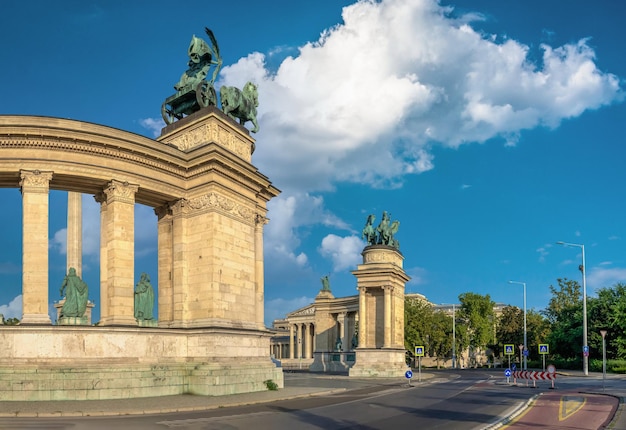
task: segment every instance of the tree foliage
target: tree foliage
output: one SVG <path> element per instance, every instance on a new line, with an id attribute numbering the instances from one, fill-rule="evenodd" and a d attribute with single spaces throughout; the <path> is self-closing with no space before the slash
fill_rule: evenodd
<path id="1" fill-rule="evenodd" d="M 548 342 L 552 347 L 552 353 L 565 357 L 573 357 L 581 356 L 582 348 L 582 301 L 581 288 L 577 281 L 558 278 L 558 289 L 550 284 L 550 289 L 552 296 L 547 308 L 543 312 L 550 324 L 550 333 L 548 337 Z"/>
<path id="2" fill-rule="evenodd" d="M 607 359 L 626 359 L 626 284 L 619 283 L 611 288 L 603 288 L 597 291 L 597 297 L 588 299 L 588 338 L 590 349 L 590 356 L 602 357 L 602 338 L 600 332 L 601 329 L 607 330 L 608 333 L 606 337 Z"/>
<path id="3" fill-rule="evenodd" d="M 494 312 L 495 303 L 491 299 L 489 295 L 482 295 L 467 292 L 460 295 L 459 298 L 461 304 L 458 315 L 458 318 L 464 322 L 467 328 L 468 340 L 473 347 L 486 348 L 494 342 L 494 325 L 496 324 Z"/>
<path id="4" fill-rule="evenodd" d="M 562 360 L 578 367 L 582 359 L 583 317 L 582 289 L 577 281 L 558 278 L 556 286 L 550 285 L 551 298 L 547 307 L 541 311 L 529 310 L 526 315 L 527 343 L 531 358 L 536 355 L 539 344 L 550 344 L 550 355 L 553 360 Z M 496 356 L 502 356 L 504 344 L 523 344 L 523 310 L 513 306 L 505 306 L 497 317 L 494 313 L 495 304 L 489 296 L 469 292 L 459 295 L 460 304 L 456 313 L 456 352 L 458 357 L 470 347 L 486 350 L 490 347 Z M 606 343 L 607 360 L 626 360 L 626 284 L 619 283 L 611 287 L 602 288 L 596 291 L 597 297 L 587 297 L 588 340 L 590 349 L 590 359 L 602 359 L 602 344 L 601 329 L 607 330 Z M 405 347 L 412 352 L 415 345 L 424 345 L 426 354 L 432 357 L 449 358 L 452 354 L 452 316 L 435 308 L 427 301 L 416 299 L 405 299 Z"/>

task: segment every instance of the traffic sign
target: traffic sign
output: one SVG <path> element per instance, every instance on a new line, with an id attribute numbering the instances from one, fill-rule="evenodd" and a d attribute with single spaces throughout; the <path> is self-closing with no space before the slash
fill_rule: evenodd
<path id="1" fill-rule="evenodd" d="M 550 364 L 549 366 L 548 364 L 547 371 L 548 373 L 553 374 L 556 372 L 556 369 L 554 365 Z"/>
<path id="2" fill-rule="evenodd" d="M 509 378 L 511 375 L 511 369 L 505 369 L 505 373 L 504 371 L 505 377 Z"/>
<path id="3" fill-rule="evenodd" d="M 505 344 L 504 347 L 504 354 L 507 355 L 514 355 L 514 345 L 512 344 Z"/>
<path id="4" fill-rule="evenodd" d="M 405 373 L 405 377 L 408 379 L 411 379 L 413 375 L 412 371 L 411 370 L 407 370 Z"/>
<path id="5" fill-rule="evenodd" d="M 415 346 L 415 356 L 418 357 L 423 357 L 424 355 L 424 346 Z"/>
<path id="6" fill-rule="evenodd" d="M 583 345 L 583 352 L 585 353 L 589 353 L 589 346 L 585 345 L 584 347 Z"/>
<path id="7" fill-rule="evenodd" d="M 523 351 L 523 355 L 527 357 L 529 356 L 529 351 L 530 350 L 526 349 Z"/>
<path id="8" fill-rule="evenodd" d="M 539 344 L 538 348 L 539 350 L 539 354 L 549 354 L 549 344 Z"/>
<path id="9" fill-rule="evenodd" d="M 516 364 L 514 363 L 513 362 L 512 366 L 511 366 L 513 371 L 516 371 Z"/>

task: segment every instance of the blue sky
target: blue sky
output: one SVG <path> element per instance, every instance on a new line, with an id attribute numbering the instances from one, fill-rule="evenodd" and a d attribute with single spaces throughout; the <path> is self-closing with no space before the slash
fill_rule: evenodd
<path id="1" fill-rule="evenodd" d="M 0 70 L 0 114 L 44 115 L 94 122 L 155 138 L 162 126 L 160 106 L 186 68 L 186 50 L 192 34 L 203 36 L 205 25 L 214 30 L 224 62 L 216 86 L 258 83 L 260 130 L 253 162 L 283 193 L 270 203 L 265 237 L 266 323 L 312 301 L 321 287 L 320 277 L 329 273 L 334 296 L 356 295 L 354 271 L 361 258 L 361 231 L 368 215 L 389 211 L 401 224 L 397 236 L 410 280 L 406 291 L 422 293 L 434 303 L 453 303 L 464 291 L 490 295 L 494 301 L 522 306 L 522 287 L 507 280 L 527 282 L 528 308 L 543 309 L 550 299 L 549 288 L 560 276 L 579 280 L 580 249 L 555 246 L 557 241 L 585 244 L 588 293 L 626 279 L 626 178 L 624 140 L 626 58 L 624 54 L 626 3 L 617 1 L 553 0 L 512 0 L 505 2 L 478 0 L 395 0 L 354 2 L 342 0 L 209 2 L 190 0 L 176 7 L 171 1 L 4 1 L 0 24 L 2 63 Z M 0 253 L 0 314 L 21 317 L 21 197 L 17 189 L 0 190 L 5 205 L 0 215 L 3 247 Z M 65 269 L 66 193 L 52 191 L 50 210 L 50 300 L 56 300 Z M 84 196 L 84 277 L 98 315 L 98 208 L 91 196 Z M 136 280 L 145 270 L 156 285 L 156 219 L 150 207 L 136 207 Z"/>

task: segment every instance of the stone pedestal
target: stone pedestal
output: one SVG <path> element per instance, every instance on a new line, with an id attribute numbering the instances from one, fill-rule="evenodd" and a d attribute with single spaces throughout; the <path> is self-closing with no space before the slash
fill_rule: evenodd
<path id="1" fill-rule="evenodd" d="M 363 252 L 363 263 L 352 273 L 356 276 L 359 293 L 359 339 L 355 365 L 349 370 L 349 375 L 361 377 L 367 376 L 390 377 L 403 376 L 407 368 L 405 361 L 404 332 L 404 295 L 406 282 L 410 279 L 402 268 L 403 256 L 396 248 L 381 245 L 373 245 L 365 248 Z"/>
<path id="2" fill-rule="evenodd" d="M 87 304 L 85 314 L 81 317 L 61 317 L 60 313 L 65 302 L 65 299 L 61 299 L 63 300 L 53 304 L 57 312 L 57 325 L 86 325 L 88 326 L 92 324 L 92 319 L 91 317 L 93 308 L 95 306 L 93 302 L 89 301 Z"/>

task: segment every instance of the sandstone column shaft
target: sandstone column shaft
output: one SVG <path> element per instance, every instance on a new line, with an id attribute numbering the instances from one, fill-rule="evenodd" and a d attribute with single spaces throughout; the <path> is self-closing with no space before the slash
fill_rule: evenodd
<path id="1" fill-rule="evenodd" d="M 302 358 L 302 324 L 298 324 L 297 327 L 297 358 Z"/>
<path id="2" fill-rule="evenodd" d="M 22 324 L 52 324 L 48 312 L 48 269 L 49 265 L 48 250 L 48 241 L 49 191 L 49 183 L 52 178 L 52 172 L 28 171 L 21 171 L 21 180 L 20 184 L 23 200 L 23 256 L 22 260 L 23 280 L 22 292 L 23 296 L 23 307 Z"/>
<path id="3" fill-rule="evenodd" d="M 383 346 L 388 348 L 392 346 L 392 311 L 391 294 L 392 286 L 383 286 L 384 294 L 384 337 Z"/>
<path id="4" fill-rule="evenodd" d="M 72 267 L 76 270 L 76 274 L 80 277 L 82 277 L 82 194 L 77 192 L 68 192 L 67 238 L 67 267 L 66 273 L 69 272 L 69 268 Z"/>
<path id="5" fill-rule="evenodd" d="M 294 342 L 294 325 L 290 323 L 289 330 L 289 357 L 290 359 L 294 359 L 295 357 Z"/>
<path id="6" fill-rule="evenodd" d="M 257 214 L 255 228 L 255 241 L 254 245 L 255 249 L 255 283 L 256 289 L 255 293 L 256 297 L 256 321 L 259 325 L 260 328 L 264 328 L 264 265 L 263 242 L 263 226 L 268 220 L 264 217 Z"/>
<path id="7" fill-rule="evenodd" d="M 172 283 L 173 271 L 173 239 L 172 235 L 173 223 L 171 212 L 167 206 L 155 209 L 158 219 L 157 227 L 158 241 L 158 310 L 159 326 L 169 327 L 173 321 L 173 311 L 174 307 Z"/>
<path id="8" fill-rule="evenodd" d="M 363 348 L 368 348 L 367 325 L 367 310 L 366 291 L 366 287 L 359 287 L 359 322 L 358 343 L 358 347 Z"/>
<path id="9" fill-rule="evenodd" d="M 135 195 L 139 186 L 112 180 L 104 191 L 106 195 L 106 224 L 100 227 L 105 229 L 107 242 L 106 298 L 108 309 L 108 315 L 100 320 L 100 325 L 137 325 L 134 316 L 134 213 Z"/>

